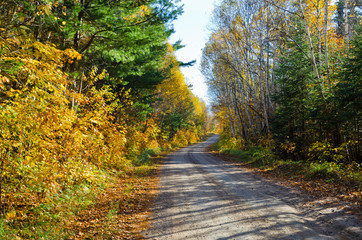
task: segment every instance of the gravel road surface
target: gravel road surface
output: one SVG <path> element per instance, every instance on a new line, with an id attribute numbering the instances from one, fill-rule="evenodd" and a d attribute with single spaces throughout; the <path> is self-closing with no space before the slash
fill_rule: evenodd
<path id="1" fill-rule="evenodd" d="M 152 226 L 143 236 L 148 239 L 217 239 L 221 240 L 226 239 L 309 239 L 313 240 L 332 239 L 362 239 L 360 222 L 354 217 L 329 209 L 306 208 L 305 204 L 309 197 L 301 195 L 288 188 L 273 183 L 240 168 L 231 163 L 225 162 L 205 152 L 206 147 L 218 140 L 217 134 L 204 142 L 180 150 L 170 155 L 166 161 L 161 173 L 160 194 L 153 208 L 154 213 Z"/>

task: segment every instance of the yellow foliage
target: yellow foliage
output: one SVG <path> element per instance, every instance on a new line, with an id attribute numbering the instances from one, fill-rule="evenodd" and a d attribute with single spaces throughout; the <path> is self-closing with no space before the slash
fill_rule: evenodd
<path id="1" fill-rule="evenodd" d="M 132 22 L 142 21 L 143 19 L 151 14 L 151 11 L 148 6 L 144 5 L 139 6 L 141 7 L 136 8 L 134 12 L 131 14 L 124 17 L 122 18 L 127 21 Z"/>
<path id="2" fill-rule="evenodd" d="M 142 154 L 147 155 L 149 150 L 157 150 L 196 142 L 203 131 L 200 124 L 196 125 L 195 122 L 201 122 L 206 115 L 206 105 L 191 93 L 173 55 L 167 56 L 169 63 L 176 65 L 171 70 L 171 76 L 156 90 L 163 100 L 159 105 L 153 118 L 149 117 L 137 123 L 127 123 L 131 116 L 126 112 L 133 107 L 130 90 L 121 89 L 122 99 L 108 87 L 96 88 L 93 83 L 109 78 L 106 72 L 95 68 L 88 73 L 65 74 L 64 70 L 83 56 L 73 49 L 59 50 L 54 45 L 41 43 L 24 33 L 2 33 L 0 40 L 1 53 L 0 72 L 0 158 L 3 162 L 2 175 L 5 179 L 3 191 L 9 204 L 29 206 L 35 208 L 53 201 L 54 197 L 62 194 L 68 189 L 85 185 L 92 186 L 105 183 L 108 179 L 102 171 L 106 169 L 108 173 L 122 174 L 131 171 L 134 166 L 132 160 L 139 159 Z M 164 115 L 177 111 L 189 114 L 190 116 L 177 131 L 172 139 L 162 134 L 160 120 Z M 87 90 L 83 92 L 79 87 L 74 87 L 77 81 L 87 85 Z M 16 217 L 16 213 L 8 211 L 6 218 L 10 220 Z M 141 16 L 148 14 L 147 10 L 140 6 Z M 46 6 L 42 6 L 38 9 L 47 14 Z"/>
<path id="3" fill-rule="evenodd" d="M 44 14 L 49 15 L 51 14 L 51 11 L 53 4 L 52 2 L 48 2 L 47 4 L 43 4 L 38 6 L 38 11 L 39 9 L 38 15 L 40 15 Z"/>
<path id="4" fill-rule="evenodd" d="M 9 212 L 7 212 L 5 217 L 7 221 L 9 221 L 13 220 L 16 216 L 16 212 L 17 211 L 13 210 Z"/>
<path id="5" fill-rule="evenodd" d="M 318 30 L 317 25 L 319 25 L 321 33 L 321 41 L 324 42 L 324 35 L 322 34 L 324 22 L 324 1 L 320 0 L 308 0 L 307 2 L 306 0 L 306 5 L 305 14 L 310 28 L 313 34 L 318 35 L 317 28 Z M 327 25 L 328 36 L 332 36 L 331 37 L 327 38 L 328 44 L 331 44 L 336 40 L 332 37 L 334 35 L 334 31 L 332 21 L 336 11 L 336 5 L 330 3 L 333 2 L 329 0 L 328 11 L 328 27 Z"/>
<path id="6" fill-rule="evenodd" d="M 0 155 L 4 162 L 3 176 L 6 176 L 5 191 L 9 194 L 8 199 L 16 199 L 17 203 L 36 204 L 49 201 L 52 195 L 63 189 L 83 182 L 94 183 L 101 181 L 95 167 L 102 168 L 114 168 L 120 170 L 129 167 L 130 162 L 124 159 L 126 141 L 124 128 L 111 122 L 111 114 L 115 106 L 106 103 L 105 98 L 110 99 L 114 98 L 113 94 L 106 88 L 98 90 L 94 88 L 84 94 L 72 90 L 68 87 L 73 80 L 65 73 L 61 69 L 63 65 L 80 59 L 81 55 L 72 49 L 61 51 L 50 45 L 40 43 L 26 36 L 14 37 L 8 38 L 0 38 L 0 45 L 5 47 L 5 52 L 1 55 L 0 70 L 0 142 Z M 104 79 L 106 72 L 99 75 L 94 74 L 87 79 L 83 76 L 84 80 L 91 84 L 96 79 Z M 78 105 L 78 111 L 70 104 L 75 101 Z M 84 107 L 78 104 L 86 104 L 90 107 Z"/>

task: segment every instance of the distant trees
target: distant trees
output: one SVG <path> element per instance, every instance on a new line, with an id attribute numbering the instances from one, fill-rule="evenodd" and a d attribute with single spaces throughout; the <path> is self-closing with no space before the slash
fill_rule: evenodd
<path id="1" fill-rule="evenodd" d="M 204 49 L 202 69 L 214 98 L 214 110 L 223 123 L 225 133 L 235 138 L 240 147 L 254 144 L 258 142 L 264 142 L 272 136 L 275 141 L 276 150 L 284 156 L 298 159 L 323 160 L 347 163 L 361 161 L 361 135 L 360 131 L 361 119 L 359 112 L 361 96 L 359 74 L 355 70 L 360 59 L 356 43 L 360 37 L 360 1 L 339 1 L 335 7 L 329 0 L 292 0 L 280 1 L 266 0 L 254 1 L 244 0 L 232 1 L 224 0 L 214 11 L 214 32 Z M 351 114 L 349 119 L 341 117 Z"/>
<path id="2" fill-rule="evenodd" d="M 166 57 L 166 61 L 170 70 L 170 74 L 161 84 L 157 86 L 156 96 L 160 101 L 155 102 L 154 108 L 157 121 L 159 127 L 162 135 L 166 137 L 170 140 L 175 137 L 178 132 L 180 131 L 184 133 L 183 130 L 191 131 L 197 135 L 195 136 L 206 134 L 204 127 L 206 125 L 207 117 L 207 110 L 204 102 L 193 95 L 186 83 L 175 56 L 171 45 L 168 45 L 169 52 Z M 193 140 L 185 138 L 185 141 Z M 191 133 L 189 137 L 194 138 Z M 197 139 L 193 139 L 194 142 Z"/>

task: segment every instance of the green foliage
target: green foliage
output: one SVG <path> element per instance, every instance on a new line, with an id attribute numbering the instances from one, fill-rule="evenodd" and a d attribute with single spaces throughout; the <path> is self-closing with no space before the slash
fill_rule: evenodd
<path id="1" fill-rule="evenodd" d="M 231 155 L 236 157 L 238 161 L 244 162 L 256 167 L 267 168 L 274 166 L 276 163 L 276 158 L 270 149 L 269 149 L 264 146 L 256 145 L 242 150 L 240 145 L 238 145 L 236 139 L 230 138 L 225 134 L 220 137 L 218 142 L 210 148 L 215 151 L 219 151 L 222 153 Z"/>
<path id="2" fill-rule="evenodd" d="M 161 148 L 156 148 L 152 149 L 150 148 L 146 148 L 141 152 L 133 162 L 134 164 L 138 166 L 143 165 L 147 165 L 147 163 L 153 155 L 154 156 L 155 156 L 161 153 Z"/>
<path id="3" fill-rule="evenodd" d="M 276 71 L 276 80 L 279 84 L 281 90 L 274 96 L 274 100 L 279 106 L 271 122 L 274 139 L 281 143 L 287 143 L 291 142 L 295 143 L 296 150 L 292 153 L 301 153 L 306 143 L 305 135 L 307 120 L 310 119 L 309 112 L 313 106 L 312 105 L 312 94 L 315 93 L 313 81 L 314 77 L 312 68 L 309 63 L 309 58 L 305 55 L 305 51 L 307 48 L 307 44 L 302 29 L 301 23 L 299 23 L 297 28 L 294 33 L 293 40 L 287 42 L 280 62 Z M 286 152 L 283 153 L 287 155 L 286 157 L 299 157 L 295 155 L 291 156 Z M 299 42 L 298 46 L 295 42 Z"/>
<path id="4" fill-rule="evenodd" d="M 339 165 L 338 165 L 334 163 L 329 163 L 326 162 L 322 163 L 311 163 L 309 171 L 307 174 L 305 178 L 308 179 L 323 179 L 334 180 L 338 180 L 339 174 L 338 174 L 340 169 Z"/>
<path id="5" fill-rule="evenodd" d="M 226 134 L 222 134 L 220 137 L 219 141 L 217 142 L 215 146 L 217 150 L 225 151 L 229 151 L 233 149 L 237 149 L 238 148 L 237 145 L 236 140 L 235 138 L 231 138 L 227 135 Z"/>

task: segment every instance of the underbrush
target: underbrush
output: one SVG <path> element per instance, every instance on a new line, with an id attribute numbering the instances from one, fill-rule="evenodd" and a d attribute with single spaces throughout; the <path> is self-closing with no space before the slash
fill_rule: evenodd
<path id="1" fill-rule="evenodd" d="M 121 158 L 122 164 L 115 162 L 105 165 L 98 166 L 85 161 L 81 164 L 69 166 L 63 170 L 68 173 L 65 179 L 55 179 L 54 192 L 49 192 L 47 188 L 41 189 L 39 183 L 33 191 L 27 184 L 22 187 L 27 192 L 7 192 L 5 196 L 5 211 L 0 221 L 0 239 L 83 239 L 87 237 L 79 234 L 78 229 L 84 229 L 89 224 L 93 226 L 93 233 L 86 235 L 92 239 L 93 234 L 106 229 L 110 230 L 105 236 L 109 237 L 124 230 L 120 225 L 111 224 L 107 219 L 117 219 L 123 223 L 129 221 L 119 220 L 122 212 L 128 209 L 137 208 L 133 203 L 144 196 L 137 195 L 139 189 L 143 189 L 149 178 L 153 178 L 158 162 L 155 157 L 173 150 L 178 146 L 183 146 L 190 143 L 182 138 L 181 133 L 178 138 L 174 140 L 172 146 L 165 144 L 148 144 L 153 147 L 139 148 L 126 158 Z M 95 227 L 91 224 L 98 219 L 93 219 L 92 213 L 85 222 L 77 220 L 83 211 L 97 211 L 97 207 L 100 216 L 106 218 Z M 110 194 L 116 197 L 105 202 L 109 209 L 104 216 L 99 209 L 105 206 L 98 207 L 100 199 L 104 202 L 103 195 L 107 192 L 118 192 Z M 32 181 L 23 176 L 22 180 L 24 184 Z M 125 185 L 119 186 L 120 181 Z"/>
<path id="2" fill-rule="evenodd" d="M 75 234 L 69 227 L 77 213 L 89 207 L 95 203 L 98 195 L 115 182 L 116 176 L 106 171 L 96 170 L 93 176 L 99 178 L 93 181 L 82 181 L 58 190 L 58 191 L 45 199 L 40 200 L 34 199 L 34 193 L 22 194 L 28 196 L 28 203 L 19 204 L 20 201 L 14 197 L 7 199 L 14 202 L 8 204 L 8 209 L 6 209 L 5 217 L 0 220 L 0 239 L 67 239 Z"/>
<path id="3" fill-rule="evenodd" d="M 71 239 L 79 233 L 76 231 L 78 223 L 87 226 L 88 222 L 76 223 L 77 216 L 83 211 L 94 208 L 104 193 L 116 187 L 121 195 L 128 195 L 134 188 L 134 183 L 142 176 L 150 176 L 156 168 L 156 164 L 150 157 L 160 153 L 158 149 L 147 149 L 138 157 L 139 161 L 132 167 L 127 168 L 127 171 L 117 171 L 113 169 L 103 170 L 98 170 L 93 173 L 94 181 L 84 181 L 77 183 L 59 191 L 41 202 L 31 201 L 30 205 L 24 204 L 21 205 L 16 202 L 8 206 L 4 218 L 0 219 L 0 239 Z M 129 182 L 121 190 L 118 186 L 114 186 L 121 179 L 125 179 Z M 109 205 L 121 204 L 118 202 L 109 201 Z M 113 207 L 114 214 L 118 214 L 119 210 Z M 101 231 L 105 226 L 100 225 L 98 230 Z M 127 207 L 127 201 L 122 203 L 124 207 Z M 84 237 L 80 236 L 76 239 L 84 239 Z M 91 221 L 95 220 L 91 218 L 86 221 Z M 33 195 L 28 194 L 29 198 Z M 110 211 L 107 216 L 112 213 Z"/>

